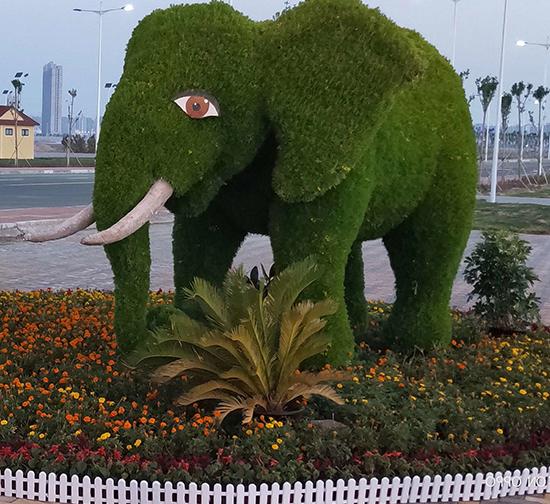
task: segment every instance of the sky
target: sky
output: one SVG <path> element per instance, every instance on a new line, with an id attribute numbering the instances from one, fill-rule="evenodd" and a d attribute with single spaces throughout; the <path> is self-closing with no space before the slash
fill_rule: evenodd
<path id="1" fill-rule="evenodd" d="M 68 89 L 77 88 L 78 94 L 75 109 L 82 110 L 85 116 L 95 117 L 95 105 L 97 85 L 97 15 L 72 12 L 73 8 L 98 9 L 99 0 L 0 0 L 1 43 L 0 62 L 0 90 L 8 88 L 15 71 L 29 72 L 22 99 L 23 109 L 30 115 L 41 115 L 42 66 L 51 60 L 64 67 L 64 97 L 68 98 Z M 458 71 L 470 69 L 471 76 L 467 86 L 468 95 L 474 93 L 474 78 L 498 74 L 504 0 L 459 0 L 458 9 L 456 67 Z M 537 86 L 543 84 L 545 60 L 548 55 L 544 48 L 534 47 L 519 48 L 515 45 L 518 38 L 533 42 L 545 42 L 550 34 L 550 0 L 509 0 L 509 22 L 506 46 L 505 88 L 519 80 L 531 82 Z M 398 24 L 418 31 L 450 59 L 452 45 L 453 5 L 452 0 L 364 0 L 369 6 L 378 8 Z M 134 12 L 117 12 L 104 16 L 103 82 L 116 82 L 120 76 L 126 43 L 139 20 L 155 9 L 167 7 L 178 0 L 133 0 Z M 284 0 L 232 0 L 234 7 L 254 19 L 268 19 L 283 8 Z M 473 119 L 478 123 L 482 117 L 478 100 L 472 104 Z M 122 6 L 127 0 L 104 0 L 104 9 Z M 103 89 L 103 104 L 109 99 L 109 91 Z M 63 106 L 65 116 L 67 104 Z M 297 0 L 290 0 L 291 6 Z"/>

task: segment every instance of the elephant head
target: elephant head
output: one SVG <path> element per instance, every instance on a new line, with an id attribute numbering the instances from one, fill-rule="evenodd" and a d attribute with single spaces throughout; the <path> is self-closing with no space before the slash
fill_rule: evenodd
<path id="1" fill-rule="evenodd" d="M 339 184 L 364 158 L 364 148 L 392 99 L 404 83 L 412 81 L 421 71 L 421 60 L 416 57 L 413 37 L 396 31 L 394 25 L 375 10 L 368 9 L 358 0 L 306 0 L 302 5 L 269 22 L 255 23 L 222 2 L 171 7 L 151 14 L 138 25 L 128 45 L 122 78 L 107 108 L 99 140 L 93 205 L 48 234 L 29 236 L 29 240 L 42 241 L 68 236 L 96 221 L 98 232 L 81 240 L 84 245 L 105 245 L 115 276 L 118 326 L 123 323 L 128 347 L 143 333 L 144 306 L 149 288 L 150 257 L 147 224 L 154 213 L 164 206 L 194 216 L 204 211 L 223 185 L 252 162 L 269 133 L 274 133 L 278 144 L 278 158 L 273 173 L 273 188 L 278 197 L 289 204 L 312 201 Z"/>

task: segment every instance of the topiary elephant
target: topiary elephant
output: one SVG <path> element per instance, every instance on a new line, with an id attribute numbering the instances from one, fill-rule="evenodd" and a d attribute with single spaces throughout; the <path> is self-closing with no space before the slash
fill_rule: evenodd
<path id="1" fill-rule="evenodd" d="M 333 298 L 341 307 L 327 327 L 334 341 L 327 359 L 336 365 L 347 360 L 355 348 L 352 329 L 364 329 L 367 314 L 364 293 L 362 242 L 383 237 L 395 275 L 397 298 L 386 329 L 395 340 L 408 346 L 428 347 L 449 341 L 451 330 L 449 303 L 452 285 L 470 230 L 475 199 L 476 151 L 470 116 L 460 79 L 445 59 L 416 33 L 401 28 L 358 0 L 307 0 L 272 21 L 255 23 L 222 2 L 176 6 L 152 13 L 137 26 L 129 43 L 122 78 L 106 110 L 98 152 L 93 204 L 50 233 L 26 237 L 37 242 L 66 236 L 96 221 L 98 232 L 81 240 L 85 245 L 104 245 L 113 269 L 116 289 L 116 333 L 123 351 L 145 337 L 150 267 L 148 220 L 164 205 L 174 214 L 173 243 L 177 307 L 184 302 L 183 290 L 195 276 L 220 282 L 248 232 L 270 235 L 276 264 L 282 268 L 307 256 L 315 256 L 324 277 L 307 295 L 312 298 Z"/>

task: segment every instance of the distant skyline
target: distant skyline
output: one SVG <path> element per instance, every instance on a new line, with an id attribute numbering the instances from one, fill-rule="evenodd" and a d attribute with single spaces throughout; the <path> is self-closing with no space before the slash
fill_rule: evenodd
<path id="1" fill-rule="evenodd" d="M 1 13 L 3 21 L 2 38 L 6 41 L 17 40 L 13 50 L 3 52 L 0 74 L 0 89 L 7 89 L 15 71 L 24 71 L 30 74 L 23 92 L 22 101 L 26 113 L 39 116 L 42 109 L 42 67 L 51 60 L 64 67 L 63 115 L 67 115 L 67 89 L 76 88 L 78 93 L 75 109 L 95 118 L 97 42 L 97 15 L 72 12 L 73 8 L 98 8 L 98 0 L 20 0 L 16 2 L 2 2 Z M 467 94 L 474 94 L 474 78 L 498 74 L 499 47 L 504 0 L 461 0 L 458 5 L 459 14 L 456 65 L 458 72 L 470 68 L 471 76 L 467 86 Z M 543 82 L 545 50 L 533 47 L 519 48 L 514 44 L 519 38 L 534 42 L 545 42 L 550 34 L 550 2 L 546 0 L 509 0 L 509 22 L 505 87 L 509 88 L 513 82 L 523 79 L 537 86 Z M 453 2 L 449 0 L 373 0 L 364 2 L 371 7 L 377 7 L 400 25 L 417 30 L 446 56 L 450 58 L 452 43 L 452 22 Z M 135 11 L 109 14 L 104 19 L 103 82 L 117 82 L 121 73 L 126 43 L 138 21 L 156 8 L 165 8 L 177 2 L 173 0 L 134 0 Z M 284 0 L 233 0 L 233 7 L 254 19 L 269 19 L 284 7 Z M 475 122 L 479 122 L 482 116 L 477 98 L 472 107 Z M 125 1 L 104 0 L 104 8 L 112 8 L 124 5 Z M 112 91 L 103 89 L 103 105 L 108 101 Z M 490 123 L 494 122 L 495 110 L 491 110 Z M 291 6 L 298 2 L 291 0 Z"/>
<path id="2" fill-rule="evenodd" d="M 43 67 L 42 107 L 41 122 L 40 126 L 43 135 L 60 135 L 62 131 L 63 93 L 64 89 L 63 84 L 63 67 L 51 61 Z"/>

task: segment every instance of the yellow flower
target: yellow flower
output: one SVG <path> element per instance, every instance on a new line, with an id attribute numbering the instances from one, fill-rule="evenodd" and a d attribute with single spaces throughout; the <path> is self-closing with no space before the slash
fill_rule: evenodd
<path id="1" fill-rule="evenodd" d="M 283 443 L 283 439 L 279 438 L 278 437 L 276 441 L 279 445 Z"/>
<path id="2" fill-rule="evenodd" d="M 75 436 L 79 436 L 82 432 L 79 428 L 74 434 Z"/>
<path id="3" fill-rule="evenodd" d="M 38 435 L 39 439 L 44 439 L 45 435 L 46 434 L 42 433 Z"/>
<path id="4" fill-rule="evenodd" d="M 343 384 L 339 383 L 336 385 L 338 389 L 342 389 L 343 388 Z"/>
<path id="5" fill-rule="evenodd" d="M 359 383 L 359 379 L 356 375 L 355 377 L 354 375 L 353 380 L 355 383 Z"/>
<path id="6" fill-rule="evenodd" d="M 270 422 L 268 423 L 266 423 L 265 426 L 267 429 L 272 429 L 274 426 L 274 424 Z"/>
<path id="7" fill-rule="evenodd" d="M 108 432 L 106 432 L 97 438 L 97 441 L 103 441 L 111 437 L 111 434 Z"/>
<path id="8" fill-rule="evenodd" d="M 279 445 L 277 444 L 272 444 L 271 448 L 276 451 L 277 450 L 279 449 Z"/>
<path id="9" fill-rule="evenodd" d="M 245 433 L 246 435 L 251 436 L 253 433 L 254 432 L 250 429 L 247 429 Z"/>
<path id="10" fill-rule="evenodd" d="M 127 444 L 126 449 L 129 451 L 133 448 L 132 445 L 128 445 Z"/>
<path id="11" fill-rule="evenodd" d="M 143 442 L 139 439 L 138 439 L 134 442 L 134 446 L 137 447 L 139 447 L 142 443 Z"/>
<path id="12" fill-rule="evenodd" d="M 73 399 L 79 399 L 80 395 L 78 392 L 72 392 L 71 395 Z"/>
<path id="13" fill-rule="evenodd" d="M 502 435 L 504 434 L 504 432 L 502 428 L 497 428 L 496 430 L 497 434 Z"/>
<path id="14" fill-rule="evenodd" d="M 30 437 L 36 436 L 34 435 L 36 434 L 35 431 L 30 431 L 28 435 Z"/>
<path id="15" fill-rule="evenodd" d="M 412 401 L 416 401 L 417 399 L 415 396 L 411 395 L 410 398 Z"/>
<path id="16" fill-rule="evenodd" d="M 524 389 L 520 389 L 519 392 L 522 395 L 527 395 L 527 391 Z"/>
<path id="17" fill-rule="evenodd" d="M 0 425 L 4 426 L 8 424 L 8 421 L 4 419 L 0 421 Z"/>
<path id="18" fill-rule="evenodd" d="M 98 400 L 98 401 L 100 404 L 104 404 L 106 400 L 104 397 L 100 397 Z"/>

